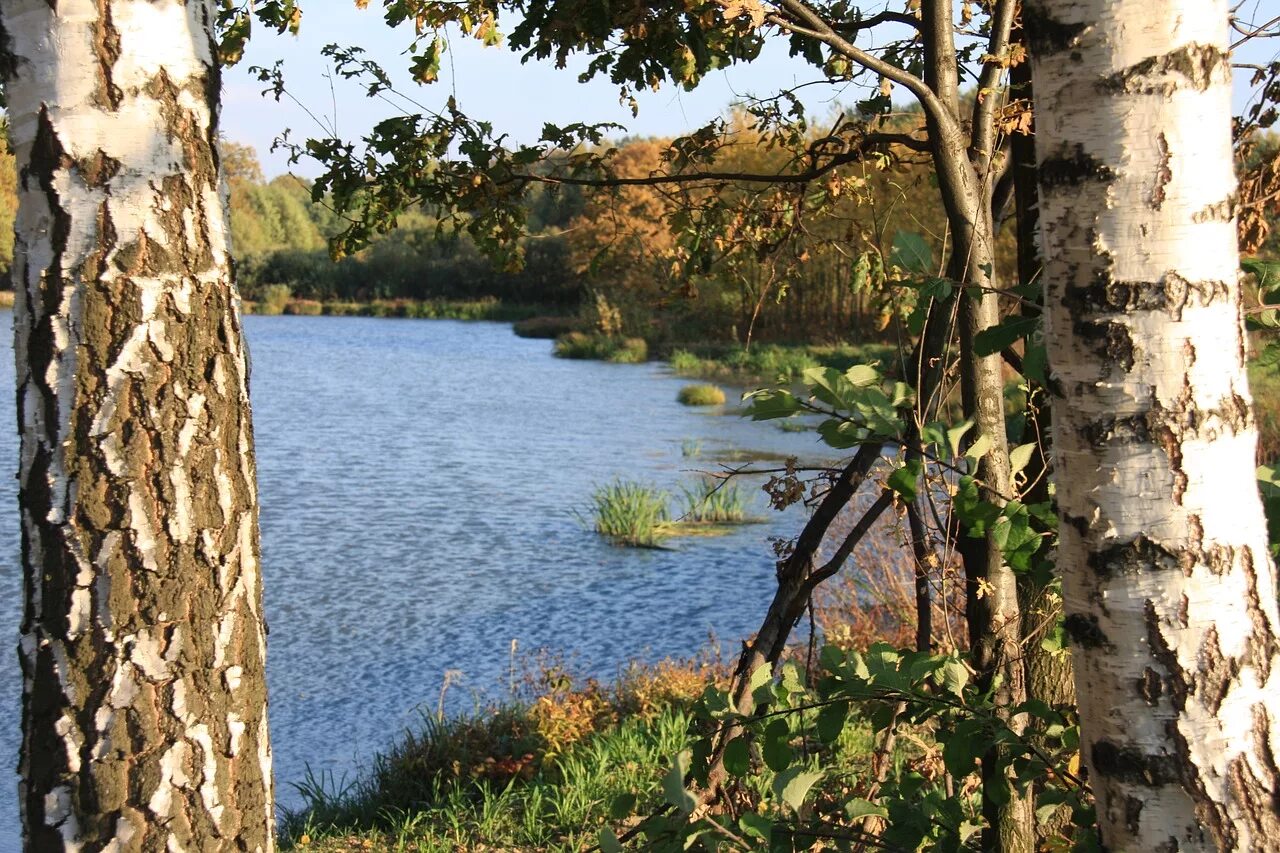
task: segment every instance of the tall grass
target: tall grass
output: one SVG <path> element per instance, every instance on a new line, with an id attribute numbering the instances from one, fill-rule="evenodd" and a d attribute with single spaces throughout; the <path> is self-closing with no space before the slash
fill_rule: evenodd
<path id="1" fill-rule="evenodd" d="M 262 289 L 262 298 L 257 304 L 255 309 L 256 313 L 268 315 L 281 315 L 291 298 L 291 288 L 284 284 L 271 284 Z"/>
<path id="2" fill-rule="evenodd" d="M 592 496 L 594 529 L 615 544 L 644 547 L 655 547 L 664 536 L 662 527 L 669 517 L 667 507 L 669 496 L 665 491 L 652 486 L 630 481 L 618 480 L 597 488 Z"/>
<path id="3" fill-rule="evenodd" d="M 695 486 L 681 486 L 682 497 L 685 510 L 682 519 L 687 522 L 712 524 L 741 523 L 748 519 L 749 499 L 737 483 L 705 477 Z"/>

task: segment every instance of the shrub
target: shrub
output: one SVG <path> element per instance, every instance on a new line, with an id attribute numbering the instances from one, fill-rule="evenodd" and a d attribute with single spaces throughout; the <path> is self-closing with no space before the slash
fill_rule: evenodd
<path id="1" fill-rule="evenodd" d="M 725 392 L 717 386 L 708 384 L 695 384 L 682 387 L 677 396 L 677 401 L 686 406 L 711 406 L 724 404 L 726 400 Z"/>
<path id="2" fill-rule="evenodd" d="M 608 485 L 597 488 L 593 494 L 594 529 L 616 545 L 651 547 L 656 546 L 663 536 L 662 526 L 668 519 L 667 503 L 669 495 L 656 487 L 634 482 L 618 480 Z"/>
<path id="3" fill-rule="evenodd" d="M 256 313 L 268 315 L 278 315 L 283 313 L 291 297 L 291 290 L 289 286 L 284 284 L 271 284 L 262 289 L 262 295 L 255 308 Z"/>

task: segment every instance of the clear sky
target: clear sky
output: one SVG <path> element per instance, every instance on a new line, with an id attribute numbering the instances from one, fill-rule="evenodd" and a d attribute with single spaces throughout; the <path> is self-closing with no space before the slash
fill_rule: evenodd
<path id="1" fill-rule="evenodd" d="M 417 113 L 421 108 L 366 98 L 361 87 L 332 77 L 330 62 L 321 56 L 321 47 L 332 42 L 361 46 L 402 84 L 401 89 L 427 108 L 439 109 L 450 95 L 456 95 L 464 113 L 493 122 L 497 131 L 510 133 L 514 142 L 536 142 L 544 123 L 618 122 L 637 135 L 678 135 L 726 112 L 731 104 L 750 94 L 767 95 L 787 86 L 813 79 L 812 68 L 789 57 L 778 38 L 758 61 L 711 74 L 693 93 L 672 86 L 639 95 L 640 113 L 636 119 L 618 100 L 618 90 L 606 80 L 578 83 L 578 67 L 558 71 L 550 62 L 522 62 L 505 45 L 487 49 L 471 39 L 453 38 L 437 83 L 424 87 L 407 81 L 403 52 L 413 36 L 410 28 L 388 29 L 374 0 L 368 10 L 356 10 L 353 0 L 311 0 L 303 3 L 304 17 L 298 37 L 256 29 L 243 61 L 224 75 L 222 127 L 227 138 L 256 147 L 268 177 L 290 171 L 306 176 L 317 174 L 315 163 L 306 159 L 290 168 L 283 153 L 270 154 L 271 141 L 288 127 L 297 141 L 336 130 L 341 137 L 355 141 L 377 121 L 401 109 Z M 250 75 L 250 66 L 268 66 L 283 58 L 288 88 L 302 105 L 261 95 L 264 85 Z M 868 94 L 853 87 L 823 87 L 806 90 L 805 104 L 813 114 L 826 115 L 836 101 L 849 105 Z M 1261 63 L 1275 57 L 1278 39 L 1252 41 L 1236 56 L 1238 61 Z M 1262 22 L 1276 0 L 1250 0 L 1243 11 Z M 1244 86 L 1237 86 L 1236 109 L 1243 104 Z M 883 6 L 867 4 L 868 14 Z M 900 36 L 901 30 L 880 38 Z"/>

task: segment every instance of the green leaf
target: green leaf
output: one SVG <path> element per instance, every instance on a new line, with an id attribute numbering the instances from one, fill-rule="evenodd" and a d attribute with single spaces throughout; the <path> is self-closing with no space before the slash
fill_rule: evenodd
<path id="1" fill-rule="evenodd" d="M 739 827 L 745 835 L 767 841 L 772 831 L 773 822 L 762 815 L 752 812 L 746 812 L 739 818 Z"/>
<path id="2" fill-rule="evenodd" d="M 933 258 L 932 251 L 929 245 L 921 235 L 910 232 L 898 232 L 894 238 L 890 259 L 890 263 L 903 269 L 921 275 L 927 275 L 933 268 Z"/>
<path id="3" fill-rule="evenodd" d="M 688 749 L 678 754 L 675 758 L 672 766 L 663 778 L 662 785 L 665 801 L 686 814 L 692 811 L 698 801 L 685 787 L 684 780 L 689 770 L 691 754 Z"/>
<path id="4" fill-rule="evenodd" d="M 901 496 L 906 502 L 915 501 L 918 483 L 922 469 L 922 461 L 918 459 L 913 459 L 897 469 L 886 479 L 886 485 Z"/>
<path id="5" fill-rule="evenodd" d="M 812 787 L 823 775 L 823 771 L 809 771 L 799 765 L 782 772 L 774 779 L 773 790 L 776 798 L 790 807 L 793 811 L 798 812 L 803 804 L 804 798 Z"/>
<path id="6" fill-rule="evenodd" d="M 1256 277 L 1259 289 L 1263 291 L 1270 291 L 1280 287 L 1280 261 L 1276 261 L 1251 258 L 1241 260 L 1240 265 L 1245 272 L 1252 274 Z"/>
<path id="7" fill-rule="evenodd" d="M 734 738 L 725 746 L 723 760 L 725 770 L 731 777 L 746 777 L 750 770 L 750 748 L 746 738 L 740 735 Z"/>
<path id="8" fill-rule="evenodd" d="M 757 421 L 790 417 L 800 411 L 800 402 L 790 391 L 780 389 L 756 391 L 746 396 L 748 400 L 747 413 L 752 419 Z"/>
<path id="9" fill-rule="evenodd" d="M 1023 470 L 1031 459 L 1036 447 L 1036 443 L 1021 444 L 1010 452 L 1010 457 L 1011 473 L 1016 474 Z"/>
<path id="10" fill-rule="evenodd" d="M 888 810 L 882 806 L 860 798 L 853 798 L 845 804 L 844 809 L 846 816 L 852 820 L 870 816 L 888 817 Z"/>
<path id="11" fill-rule="evenodd" d="M 964 688 L 969 682 L 970 674 L 968 669 L 963 662 L 957 659 L 951 659 L 944 664 L 941 671 L 942 686 L 953 695 L 958 697 L 962 695 Z"/>
<path id="12" fill-rule="evenodd" d="M 613 820 L 621 820 L 634 814 L 638 801 L 636 795 L 628 792 L 620 794 L 613 799 L 610 805 L 610 815 Z"/>
<path id="13" fill-rule="evenodd" d="M 925 280 L 920 288 L 921 296 L 941 301 L 949 299 L 954 291 L 953 285 L 951 281 L 944 278 L 932 277 Z"/>
<path id="14" fill-rule="evenodd" d="M 856 387 L 865 387 L 877 384 L 881 381 L 881 374 L 874 366 L 868 365 L 853 365 L 843 374 L 850 384 Z"/>
<path id="15" fill-rule="evenodd" d="M 844 728 L 849 711 L 849 702 L 835 702 L 820 709 L 816 722 L 816 732 L 820 741 L 827 744 L 833 743 L 838 739 Z"/>
<path id="16" fill-rule="evenodd" d="M 970 461 L 971 465 L 976 468 L 977 463 L 991 448 L 992 444 L 992 440 L 990 436 L 986 434 L 980 434 L 967 449 L 964 454 L 966 459 Z"/>
<path id="17" fill-rule="evenodd" d="M 767 726 L 764 734 L 761 751 L 765 762 L 768 767 L 776 772 L 782 772 L 790 766 L 793 756 L 793 751 L 789 743 L 791 735 L 788 724 L 783 720 L 775 720 Z"/>
<path id="18" fill-rule="evenodd" d="M 951 429 L 947 430 L 946 435 L 949 448 L 953 457 L 957 457 L 961 455 L 961 447 L 963 439 L 966 434 L 974 425 L 975 421 L 971 418 L 961 424 Z"/>
<path id="19" fill-rule="evenodd" d="M 621 843 L 616 835 L 610 827 L 602 827 L 598 834 L 599 846 L 603 853 L 623 853 L 624 849 Z"/>
<path id="20" fill-rule="evenodd" d="M 1039 323 L 1039 318 L 1015 316 L 1007 319 L 999 325 L 985 329 L 974 337 L 974 352 L 981 357 L 1000 352 L 1017 341 L 1034 333 Z"/>
<path id="21" fill-rule="evenodd" d="M 753 693 L 762 686 L 769 684 L 772 680 L 772 665 L 766 661 L 758 667 L 752 674 L 748 683 L 748 692 Z"/>

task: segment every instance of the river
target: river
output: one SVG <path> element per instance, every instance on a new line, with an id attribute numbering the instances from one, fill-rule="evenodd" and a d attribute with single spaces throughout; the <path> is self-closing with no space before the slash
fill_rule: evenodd
<path id="1" fill-rule="evenodd" d="M 629 659 L 691 654 L 715 634 L 731 652 L 757 626 L 774 584 L 770 538 L 798 533 L 800 515 L 772 513 L 757 489 L 758 513 L 771 519 L 722 537 L 676 540 L 672 550 L 622 549 L 604 544 L 573 512 L 587 507 L 593 487 L 623 476 L 672 488 L 695 477 L 693 469 L 717 469 L 717 454 L 737 449 L 805 455 L 820 453 L 811 434 L 784 433 L 772 425 L 681 406 L 674 399 L 684 381 L 657 364 L 623 365 L 553 359 L 548 341 L 518 339 L 505 324 L 358 318 L 246 317 L 259 470 L 265 608 L 270 627 L 268 671 L 279 803 L 288 808 L 301 804 L 295 786 L 310 773 L 340 785 L 437 702 L 446 671 L 462 672 L 446 699 L 454 711 L 506 695 L 513 639 L 522 655 L 542 647 L 564 655 L 577 672 L 609 678 Z M 18 850 L 15 769 L 19 736 L 20 676 L 14 651 L 0 652 L 0 762 L 11 781 L 0 785 L 0 851 Z M 0 477 L 1 623 L 18 625 L 21 595 L 15 479 Z M 0 455 L 16 468 L 13 393 L 0 396 Z M 14 388 L 9 343 L 0 357 L 0 387 Z"/>

